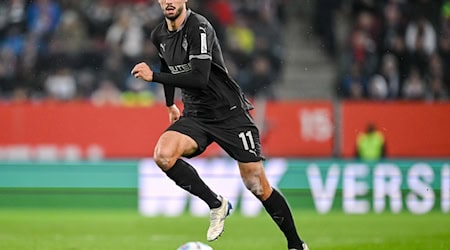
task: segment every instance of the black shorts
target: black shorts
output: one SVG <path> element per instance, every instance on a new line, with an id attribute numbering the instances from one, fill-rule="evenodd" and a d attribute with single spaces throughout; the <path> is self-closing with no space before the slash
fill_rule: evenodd
<path id="1" fill-rule="evenodd" d="M 185 157 L 190 158 L 201 154 L 214 141 L 234 159 L 240 162 L 255 162 L 265 159 L 261 154 L 261 146 L 259 132 L 252 118 L 248 112 L 240 110 L 227 119 L 221 120 L 208 120 L 187 116 L 183 116 L 166 130 L 171 131 L 177 131 L 190 137 L 196 141 L 198 148 L 196 152 Z"/>

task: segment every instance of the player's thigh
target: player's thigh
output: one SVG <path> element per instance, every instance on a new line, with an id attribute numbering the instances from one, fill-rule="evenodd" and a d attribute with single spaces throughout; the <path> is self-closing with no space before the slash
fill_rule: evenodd
<path id="1" fill-rule="evenodd" d="M 155 149 L 155 155 L 165 157 L 176 158 L 175 160 L 182 156 L 189 157 L 193 157 L 202 153 L 211 142 L 211 140 L 195 119 L 188 117 L 181 117 L 180 119 L 171 125 L 169 127 L 160 138 Z"/>
<path id="2" fill-rule="evenodd" d="M 187 135 L 184 134 L 177 131 L 168 130 L 163 133 L 160 137 L 155 148 L 154 154 L 155 158 L 174 158 L 178 159 L 180 157 L 184 155 L 189 155 L 193 153 L 197 150 L 197 145 L 196 141 Z"/>
<path id="3" fill-rule="evenodd" d="M 262 160 L 255 162 L 238 162 L 241 177 L 247 189 L 251 191 L 257 197 L 262 200 L 266 200 L 270 196 L 272 189 L 270 184 L 265 173 Z"/>

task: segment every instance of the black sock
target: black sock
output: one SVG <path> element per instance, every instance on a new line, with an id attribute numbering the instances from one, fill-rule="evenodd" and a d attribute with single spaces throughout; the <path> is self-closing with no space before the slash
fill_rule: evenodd
<path id="1" fill-rule="evenodd" d="M 288 248 L 302 249 L 302 243 L 303 243 L 297 233 L 296 229 L 290 209 L 285 199 L 277 190 L 273 189 L 272 193 L 267 200 L 262 202 L 266 210 L 284 234 L 287 240 L 288 244 Z"/>
<path id="2" fill-rule="evenodd" d="M 184 161 L 180 159 L 178 159 L 172 168 L 165 172 L 168 177 L 174 181 L 177 185 L 206 202 L 210 208 L 216 208 L 220 206 L 221 202 L 218 197 L 203 181 L 200 177 L 195 169 L 191 165 Z"/>

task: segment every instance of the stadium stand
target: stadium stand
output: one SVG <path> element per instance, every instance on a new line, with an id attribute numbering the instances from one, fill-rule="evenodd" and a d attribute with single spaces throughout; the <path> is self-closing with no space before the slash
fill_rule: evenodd
<path id="1" fill-rule="evenodd" d="M 158 84 L 147 84 L 130 77 L 129 71 L 136 62 L 145 60 L 157 70 L 159 62 L 155 49 L 149 40 L 151 29 L 163 19 L 158 1 L 124 0 L 77 1 L 73 0 L 39 0 L 33 1 L 9 0 L 0 2 L 0 99 L 4 101 L 14 101 L 29 100 L 35 101 L 50 100 L 66 101 L 73 100 L 92 100 L 97 104 L 149 105 L 162 99 L 161 89 Z M 270 98 L 277 98 L 270 89 L 272 85 L 280 79 L 283 58 L 281 33 L 285 18 L 283 10 L 289 1 L 260 0 L 250 2 L 233 0 L 203 1 L 189 1 L 189 6 L 208 17 L 216 28 L 223 45 L 229 69 L 240 83 L 247 94 L 252 97 L 260 95 Z"/>
<path id="2" fill-rule="evenodd" d="M 448 100 L 450 81 L 449 58 L 449 9 L 450 1 L 435 1 L 425 0 L 397 1 L 393 0 L 381 1 L 371 1 L 356 0 L 343 3 L 340 10 L 346 13 L 346 31 L 343 42 L 342 51 L 339 58 L 339 76 L 337 80 L 337 88 L 339 96 L 350 99 L 392 100 L 415 100 L 444 101 Z"/>
<path id="3" fill-rule="evenodd" d="M 450 85 L 450 0 L 386 0 L 382 1 L 364 0 L 340 1 L 320 0 L 312 1 L 276 0 L 240 1 L 236 0 L 199 0 L 188 2 L 193 9 L 206 15 L 216 28 L 223 45 L 229 70 L 241 85 L 244 91 L 252 98 L 261 97 L 265 99 L 319 99 L 420 100 L 443 101 L 448 100 Z M 79 100 L 90 100 L 99 105 L 107 103 L 116 105 L 147 106 L 162 100 L 161 86 L 157 84 L 146 84 L 130 77 L 129 70 L 136 61 L 145 60 L 157 70 L 158 60 L 154 47 L 149 40 L 150 31 L 162 18 L 157 0 L 88 0 L 84 1 L 66 0 L 9 0 L 0 2 L 0 98 L 3 102 L 27 100 L 35 101 L 50 100 L 68 101 Z"/>

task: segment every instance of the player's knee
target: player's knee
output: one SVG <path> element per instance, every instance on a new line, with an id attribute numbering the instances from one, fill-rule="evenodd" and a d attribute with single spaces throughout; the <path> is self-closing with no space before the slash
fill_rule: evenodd
<path id="1" fill-rule="evenodd" d="M 247 189 L 255 195 L 258 199 L 263 200 L 267 199 L 270 195 L 272 191 L 271 187 L 265 175 L 264 169 L 260 163 L 252 163 L 248 164 L 244 163 L 239 164 L 243 182 Z"/>
<path id="2" fill-rule="evenodd" d="M 259 177 L 257 175 L 253 175 L 251 176 L 247 176 L 244 178 L 243 179 L 244 184 L 248 190 L 258 198 L 260 199 L 264 197 L 265 190 L 264 189 L 264 185 L 262 185 L 262 184 Z"/>
<path id="3" fill-rule="evenodd" d="M 153 155 L 154 160 L 158 167 L 159 167 L 164 171 L 166 171 L 170 169 L 175 163 L 178 158 L 170 151 L 168 150 L 157 149 L 159 148 L 155 149 L 154 156 Z"/>

